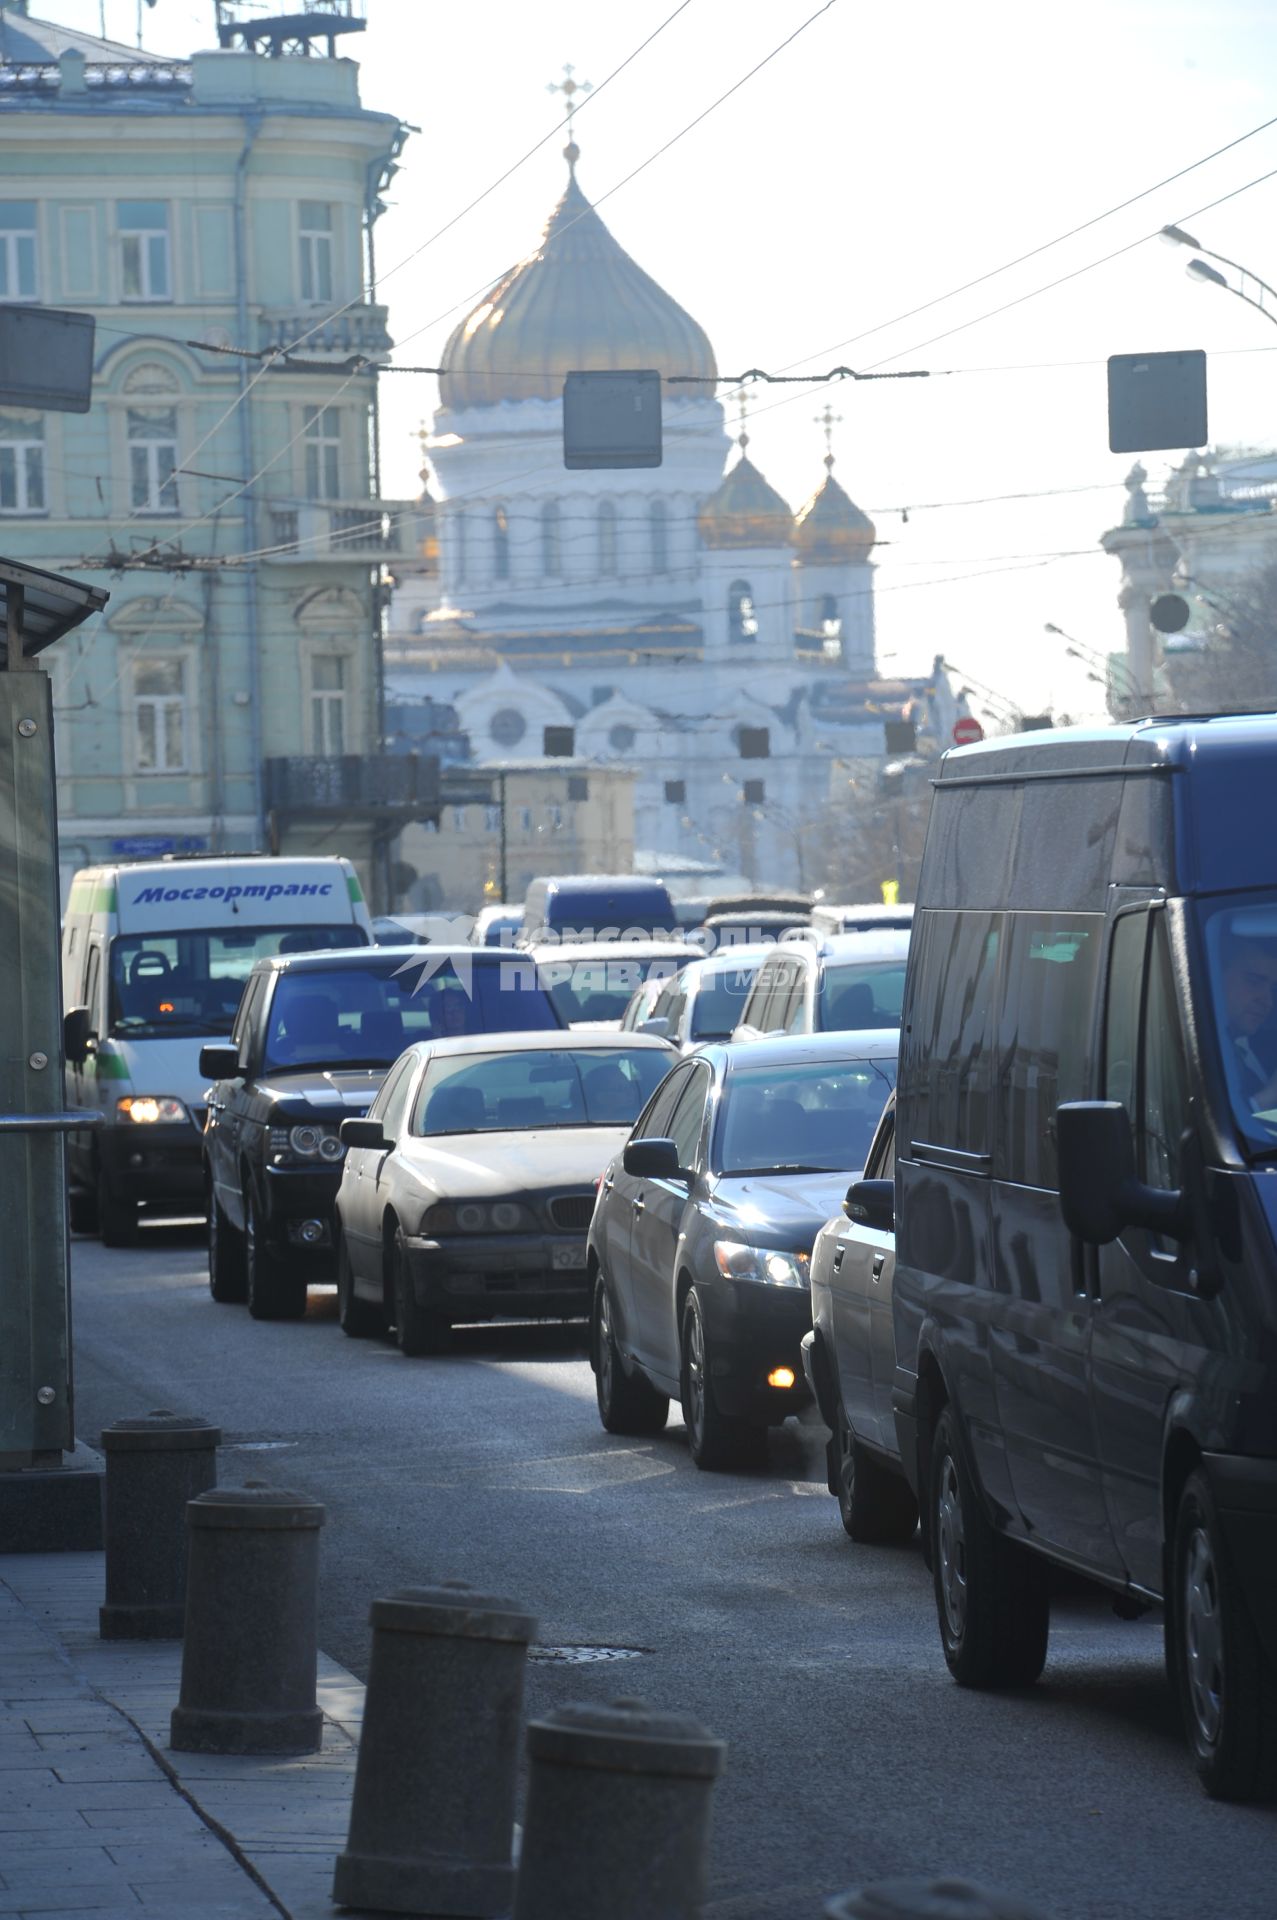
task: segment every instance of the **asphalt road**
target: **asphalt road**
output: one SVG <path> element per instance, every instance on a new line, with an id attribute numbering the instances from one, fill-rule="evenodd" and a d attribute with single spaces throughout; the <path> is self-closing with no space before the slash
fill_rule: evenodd
<path id="1" fill-rule="evenodd" d="M 632 1658 L 530 1664 L 529 1713 L 574 1699 L 634 1697 L 690 1711 L 729 1744 L 727 1771 L 715 1790 L 711 1920 L 818 1920 L 825 1897 L 847 1886 L 888 1875 L 957 1873 L 1016 1895 L 1056 1920 L 1270 1920 L 1277 1907 L 1277 1811 L 1216 1806 L 1202 1796 L 1184 1753 L 1163 1681 L 1158 1622 L 1119 1623 L 1102 1597 L 1072 1596 L 1057 1603 L 1044 1681 L 1023 1695 L 978 1696 L 953 1685 L 940 1655 L 930 1584 L 917 1551 L 852 1547 L 823 1484 L 823 1428 L 791 1424 L 772 1437 L 767 1468 L 737 1475 L 701 1475 L 691 1465 L 677 1414 L 657 1441 L 614 1440 L 599 1427 L 581 1329 L 502 1326 L 464 1330 L 451 1357 L 405 1361 L 389 1343 L 348 1341 L 336 1326 L 333 1295 L 316 1290 L 303 1324 L 254 1324 L 243 1307 L 215 1307 L 208 1294 L 201 1228 L 148 1226 L 136 1252 L 76 1241 L 73 1260 L 78 1429 L 90 1442 L 112 1420 L 162 1407 L 203 1415 L 224 1428 L 223 1482 L 251 1479 L 300 1488 L 326 1502 L 320 1642 L 330 1655 L 366 1674 L 368 1600 L 395 1588 L 453 1576 L 517 1600 L 539 1616 L 542 1647 L 632 1649 Z"/>

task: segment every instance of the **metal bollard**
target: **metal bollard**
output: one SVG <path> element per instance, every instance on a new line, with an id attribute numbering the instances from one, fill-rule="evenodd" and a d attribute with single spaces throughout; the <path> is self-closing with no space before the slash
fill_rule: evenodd
<path id="1" fill-rule="evenodd" d="M 207 1492 L 187 1505 L 190 1550 L 180 1700 L 171 1717 L 170 1745 L 177 1750 L 243 1754 L 314 1752 L 321 1745 L 323 1718 L 316 1701 L 318 1545 L 325 1509 L 303 1494 L 252 1485 Z"/>
<path id="2" fill-rule="evenodd" d="M 946 1878 L 933 1881 L 902 1879 L 879 1882 L 837 1896 L 825 1906 L 825 1920 L 1041 1920 L 1038 1914 L 1015 1899 L 981 1889 L 961 1879 Z"/>
<path id="3" fill-rule="evenodd" d="M 655 1712 L 638 1700 L 623 1699 L 610 1704 L 571 1704 L 528 1726 L 527 1741 L 530 1765 L 522 1845 L 513 1920 L 594 1920 L 605 1911 L 609 1920 L 689 1920 L 700 1913 L 706 1875 L 711 1787 L 723 1764 L 725 1747 L 687 1714 Z"/>
<path id="4" fill-rule="evenodd" d="M 106 1462 L 104 1497 L 105 1599 L 98 1615 L 102 1639 L 180 1638 L 183 1632 L 187 1569 L 186 1503 L 216 1485 L 216 1451 L 222 1432 L 205 1421 L 161 1410 L 142 1417 L 119 1420 L 100 1434 Z"/>
<path id="5" fill-rule="evenodd" d="M 397 1592 L 371 1604 L 373 1641 L 347 1848 L 336 1860 L 332 1898 L 338 1905 L 428 1916 L 491 1916 L 508 1913 L 514 1877 L 511 1859 L 519 1729 L 527 1646 L 537 1622 L 509 1601 L 482 1596 L 456 1581 Z"/>

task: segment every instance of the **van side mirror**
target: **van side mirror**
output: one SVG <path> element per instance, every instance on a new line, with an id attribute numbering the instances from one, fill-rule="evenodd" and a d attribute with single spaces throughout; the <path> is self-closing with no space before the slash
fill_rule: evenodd
<path id="1" fill-rule="evenodd" d="M 1153 1188 L 1137 1179 L 1131 1124 L 1125 1107 L 1116 1101 L 1062 1103 L 1055 1112 L 1060 1206 L 1068 1230 L 1086 1243 L 1101 1245 L 1112 1243 L 1126 1227 L 1137 1227 L 1183 1241 L 1191 1236 L 1190 1208 L 1184 1192 Z"/>
<path id="2" fill-rule="evenodd" d="M 881 1179 L 861 1179 L 852 1183 L 847 1192 L 842 1209 L 847 1218 L 857 1225 L 881 1232 L 894 1232 L 894 1181 Z"/>
<path id="3" fill-rule="evenodd" d="M 341 1120 L 339 1131 L 341 1142 L 345 1147 L 378 1151 L 388 1150 L 392 1144 L 386 1137 L 381 1121 L 375 1118 L 352 1117 Z"/>
<path id="4" fill-rule="evenodd" d="M 63 1049 L 65 1058 L 69 1064 L 80 1065 L 85 1061 L 97 1036 L 93 1029 L 91 1011 L 86 1005 L 68 1009 L 63 1022 Z"/>
<path id="5" fill-rule="evenodd" d="M 201 1076 L 211 1082 L 227 1081 L 242 1078 L 238 1049 L 233 1043 L 206 1043 L 200 1050 L 198 1063 Z"/>

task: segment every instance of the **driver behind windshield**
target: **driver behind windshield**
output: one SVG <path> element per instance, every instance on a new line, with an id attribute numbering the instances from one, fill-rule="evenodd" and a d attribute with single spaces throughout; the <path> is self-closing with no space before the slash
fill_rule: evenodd
<path id="1" fill-rule="evenodd" d="M 1230 936 L 1225 946 L 1222 976 L 1225 1027 L 1229 1041 L 1225 1048 L 1226 1065 L 1241 1106 L 1253 1113 L 1269 1110 L 1277 1103 L 1277 1063 L 1273 1057 L 1273 1037 L 1270 1026 L 1277 995 L 1277 948 L 1255 938 Z"/>

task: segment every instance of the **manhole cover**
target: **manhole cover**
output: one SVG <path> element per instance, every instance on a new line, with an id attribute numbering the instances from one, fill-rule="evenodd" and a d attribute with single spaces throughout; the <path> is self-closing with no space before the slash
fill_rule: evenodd
<path id="1" fill-rule="evenodd" d="M 647 1649 L 590 1645 L 564 1645 L 560 1646 L 533 1646 L 529 1648 L 528 1659 L 535 1662 L 568 1664 L 624 1660 L 640 1657 Z"/>

